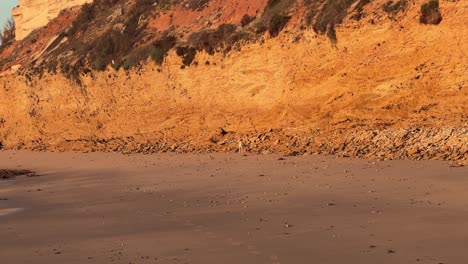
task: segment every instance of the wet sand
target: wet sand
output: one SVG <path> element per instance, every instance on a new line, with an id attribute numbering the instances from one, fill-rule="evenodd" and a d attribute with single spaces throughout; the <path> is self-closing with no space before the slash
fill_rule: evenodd
<path id="1" fill-rule="evenodd" d="M 236 263 L 338 263 L 432 263 L 468 263 L 468 168 L 452 166 L 448 163 L 433 161 L 379 161 L 326 157 L 245 156 L 217 154 L 209 155 L 126 155 L 102 153 L 41 153 L 0 151 L 0 169 L 29 169 L 36 172 L 37 177 L 18 177 L 12 180 L 0 181 L 0 210 L 24 207 L 23 211 L 0 216 L 0 263 L 24 263 L 221 263 L 225 264 Z"/>

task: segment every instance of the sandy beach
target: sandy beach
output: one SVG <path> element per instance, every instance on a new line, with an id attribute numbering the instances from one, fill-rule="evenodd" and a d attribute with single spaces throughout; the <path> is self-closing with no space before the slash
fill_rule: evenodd
<path id="1" fill-rule="evenodd" d="M 28 263 L 236 263 L 415 263 L 446 264 L 467 263 L 468 228 L 468 168 L 435 161 L 379 161 L 345 158 L 303 156 L 297 157 L 221 154 L 188 154 L 128 155 L 101 153 L 51 153 L 12 151 L 0 152 L 0 169 L 27 169 L 36 172 L 36 177 L 19 176 L 13 179 L 0 181 L 0 262 L 5 264 Z"/>

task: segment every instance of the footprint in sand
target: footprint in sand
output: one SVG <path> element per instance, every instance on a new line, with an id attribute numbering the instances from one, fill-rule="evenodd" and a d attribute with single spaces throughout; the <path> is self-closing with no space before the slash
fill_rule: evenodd
<path id="1" fill-rule="evenodd" d="M 272 262 L 272 264 L 281 264 L 280 260 L 279 262 L 279 257 L 275 255 L 272 255 L 269 257 Z"/>
<path id="2" fill-rule="evenodd" d="M 257 250 L 255 246 L 251 245 L 248 245 L 247 247 L 250 254 L 255 255 L 261 255 L 261 252 Z"/>
<path id="3" fill-rule="evenodd" d="M 233 238 L 228 238 L 227 241 L 229 245 L 234 246 L 242 246 L 243 244 L 242 242 L 234 240 Z"/>

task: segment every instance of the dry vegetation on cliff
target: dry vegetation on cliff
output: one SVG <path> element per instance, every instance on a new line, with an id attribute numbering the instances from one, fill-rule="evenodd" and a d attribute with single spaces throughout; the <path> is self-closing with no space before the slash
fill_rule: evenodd
<path id="1" fill-rule="evenodd" d="M 2 30 L 0 33 L 0 54 L 4 52 L 2 51 L 14 43 L 15 39 L 15 24 L 14 20 L 10 19 L 4 24 L 6 25 L 2 25 Z"/>
<path id="2" fill-rule="evenodd" d="M 371 2 L 367 0 L 267 0 L 257 0 L 246 3 L 240 0 L 231 1 L 224 5 L 223 1 L 193 0 L 188 1 L 180 0 L 165 1 L 143 0 L 97 0 L 89 4 L 83 5 L 79 11 L 65 11 L 47 27 L 57 24 L 56 20 L 69 20 L 54 30 L 54 41 L 36 44 L 42 36 L 41 32 L 34 32 L 24 43 L 28 42 L 29 48 L 25 50 L 19 43 L 9 52 L 0 57 L 0 66 L 4 70 L 19 62 L 22 66 L 22 73 L 31 76 L 42 76 L 45 71 L 52 73 L 60 72 L 78 83 L 81 74 L 94 70 L 103 71 L 109 66 L 117 70 L 121 68 L 127 70 L 142 66 L 150 57 L 157 65 L 161 65 L 170 49 L 187 50 L 190 54 L 179 52 L 183 66 L 189 66 L 194 60 L 190 58 L 200 51 L 204 51 L 212 55 L 216 52 L 226 53 L 233 49 L 240 50 L 242 43 L 260 41 L 267 36 L 276 38 L 285 27 L 292 29 L 305 29 L 312 27 L 316 33 L 327 36 L 334 46 L 338 40 L 336 29 L 347 18 L 358 20 L 367 17 L 371 22 L 378 20 L 383 12 L 393 19 L 408 6 L 407 0 L 388 1 L 381 4 L 382 10 L 365 11 L 365 7 Z M 421 7 L 421 23 L 437 24 L 441 19 L 437 1 L 431 1 Z M 18 61 L 17 57 L 22 57 L 23 61 Z"/>

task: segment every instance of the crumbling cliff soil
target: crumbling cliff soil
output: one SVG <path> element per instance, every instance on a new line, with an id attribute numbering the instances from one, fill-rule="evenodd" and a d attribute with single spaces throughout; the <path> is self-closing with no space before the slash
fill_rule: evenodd
<path id="1" fill-rule="evenodd" d="M 290 155 L 327 154 L 385 159 L 433 159 L 448 160 L 463 164 L 468 162 L 468 126 L 467 55 L 466 13 L 462 2 L 442 3 L 444 19 L 439 25 L 421 25 L 416 17 L 420 6 L 414 5 L 408 10 L 409 14 L 397 22 L 389 20 L 378 24 L 348 20 L 335 29 L 340 41 L 333 43 L 324 35 L 318 35 L 311 29 L 288 29 L 275 38 L 265 37 L 259 41 L 244 43 L 240 49 L 212 55 L 199 51 L 192 65 L 185 67 L 175 51 L 170 51 L 160 67 L 151 62 L 130 71 L 109 69 L 101 72 L 92 71 L 80 74 L 80 84 L 59 74 L 45 74 L 42 78 L 9 74 L 0 77 L 0 144 L 5 149 L 57 150 L 139 152 L 148 153 L 169 151 L 186 152 L 238 151 L 240 146 L 251 153 L 282 153 Z"/>

